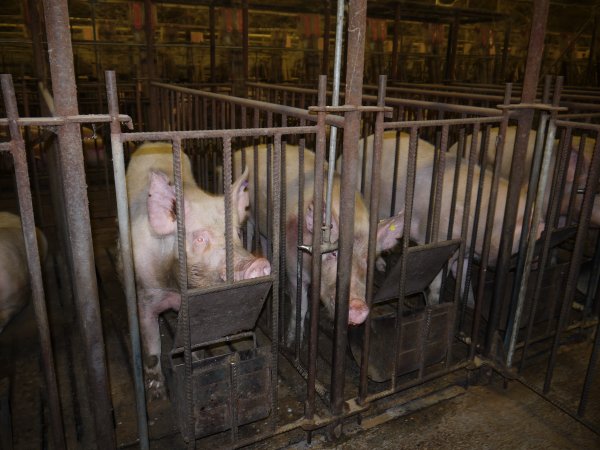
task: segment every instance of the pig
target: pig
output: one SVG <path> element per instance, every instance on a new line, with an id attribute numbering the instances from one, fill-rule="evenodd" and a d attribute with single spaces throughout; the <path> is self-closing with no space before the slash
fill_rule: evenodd
<path id="1" fill-rule="evenodd" d="M 564 216 L 568 213 L 571 192 L 574 186 L 580 189 L 585 187 L 592 153 L 596 140 L 587 137 L 584 148 L 582 169 L 577 179 L 575 179 L 576 166 L 579 155 L 579 148 L 580 136 L 572 136 L 567 171 L 565 179 L 565 189 L 561 201 L 559 213 Z M 506 141 L 503 152 L 500 173 L 503 178 L 509 179 L 517 128 L 509 125 L 506 132 Z M 525 171 L 522 182 L 523 189 L 525 190 L 530 180 L 537 132 L 532 129 L 529 133 L 525 164 Z M 495 156 L 495 147 L 499 132 L 499 128 L 491 128 L 489 134 L 488 148 L 485 154 L 488 167 L 493 167 Z M 559 142 L 557 138 L 554 143 L 549 174 L 549 182 L 551 182 L 555 166 Z M 544 203 L 544 211 L 546 211 L 549 198 L 551 183 L 545 192 Z M 472 136 L 468 135 L 465 140 L 465 152 L 470 152 Z M 578 214 L 581 203 L 582 196 L 575 200 L 575 210 Z M 456 153 L 458 149 L 458 142 L 449 148 L 450 153 Z M 478 134 L 478 141 L 481 146 L 482 134 L 480 130 Z M 595 222 L 594 216 L 591 223 Z"/>
<path id="2" fill-rule="evenodd" d="M 169 309 L 178 310 L 181 302 L 178 283 L 178 267 L 177 236 L 172 148 L 170 142 L 144 143 L 135 151 L 127 169 L 126 178 L 130 213 L 133 254 L 147 388 L 152 399 L 165 398 L 164 380 L 160 363 L 160 339 L 158 321 L 158 315 Z M 189 158 L 182 152 L 182 179 L 184 190 L 188 283 L 190 288 L 203 287 L 223 282 L 226 278 L 225 206 L 223 196 L 213 196 L 201 190 L 194 181 Z M 267 259 L 253 256 L 243 248 L 237 232 L 233 232 L 234 261 L 234 281 L 270 275 L 271 266 Z M 232 184 L 232 221 L 235 231 L 246 217 L 249 201 L 247 189 L 248 174 L 244 173 Z"/>
<path id="3" fill-rule="evenodd" d="M 293 306 L 297 304 L 297 259 L 298 221 L 303 226 L 303 244 L 312 245 L 314 205 L 314 186 L 315 176 L 326 176 L 325 172 L 315 172 L 315 154 L 309 150 L 305 150 L 303 168 L 305 180 L 301 218 L 298 216 L 299 196 L 299 147 L 292 145 L 285 145 L 286 163 L 285 173 L 286 185 L 285 208 L 286 252 L 287 292 Z M 358 325 L 364 322 L 370 311 L 365 300 L 365 288 L 367 265 L 369 214 L 360 194 L 356 192 L 355 201 L 354 242 L 352 260 L 348 321 L 348 325 Z M 266 230 L 268 209 L 266 193 L 266 173 L 267 163 L 266 146 L 262 145 L 258 147 L 259 206 L 253 205 L 256 175 L 254 171 L 254 148 L 248 148 L 234 153 L 234 168 L 240 174 L 242 167 L 242 151 L 246 153 L 246 165 L 249 170 L 251 209 L 255 214 L 251 221 L 258 222 L 261 230 Z M 334 317 L 337 273 L 337 251 L 322 254 L 320 299 L 330 318 Z M 377 253 L 393 247 L 400 236 L 399 218 L 394 216 L 379 223 L 377 233 Z M 308 294 L 311 281 L 312 256 L 304 252 L 301 293 L 301 328 L 300 342 L 304 336 L 304 323 L 308 306 Z M 336 174 L 333 187 L 331 242 L 337 242 L 339 234 L 340 195 L 340 177 Z M 287 336 L 288 345 L 295 341 L 295 314 L 291 314 Z"/>
<path id="4" fill-rule="evenodd" d="M 433 145 L 419 138 L 417 144 L 417 162 L 411 228 L 408 234 L 410 238 L 420 244 L 425 243 L 430 200 L 430 195 L 435 155 Z M 396 131 L 386 131 L 384 137 L 381 158 L 379 212 L 379 219 L 390 217 L 392 192 L 394 176 L 394 164 L 396 140 Z M 445 239 L 447 235 L 451 210 L 452 194 L 457 155 L 446 153 L 438 238 Z M 400 133 L 400 152 L 399 165 L 396 177 L 396 203 L 393 213 L 404 216 L 406 190 L 409 135 L 405 133 Z M 489 264 L 495 266 L 500 246 L 500 232 L 503 222 L 508 182 L 501 177 L 499 181 L 497 202 L 493 224 L 494 232 L 491 237 L 490 247 Z M 467 160 L 462 160 L 459 166 L 460 174 L 452 238 L 460 238 L 462 222 L 465 205 L 466 183 L 468 168 Z M 486 170 L 484 177 L 484 186 L 476 240 L 474 251 L 478 257 L 482 252 L 482 243 L 486 225 L 487 207 L 491 187 L 492 171 Z M 473 182 L 469 212 L 467 252 L 470 248 L 470 240 L 475 217 L 475 204 L 477 197 L 478 182 L 481 168 L 475 164 L 473 172 Z M 365 197 L 370 199 L 371 173 L 371 163 L 374 135 L 369 135 L 366 140 L 367 154 Z M 525 202 L 523 198 L 518 208 L 517 227 L 511 253 L 517 253 Z M 439 290 L 441 279 L 439 276 L 430 288 L 429 303 L 434 304 L 439 301 Z M 365 142 L 362 138 L 359 142 L 359 157 L 362 164 Z M 456 273 L 456 261 L 452 260 L 451 268 Z M 361 174 L 359 172 L 358 181 L 360 187 Z M 538 237 L 543 227 L 543 223 L 538 231 Z"/>
<path id="5" fill-rule="evenodd" d="M 26 305 L 30 295 L 30 282 L 20 217 L 9 212 L 0 212 L 0 334 L 14 316 Z M 45 236 L 40 230 L 36 228 L 36 234 L 38 245 L 40 261 L 43 265 L 47 254 L 47 242 Z"/>

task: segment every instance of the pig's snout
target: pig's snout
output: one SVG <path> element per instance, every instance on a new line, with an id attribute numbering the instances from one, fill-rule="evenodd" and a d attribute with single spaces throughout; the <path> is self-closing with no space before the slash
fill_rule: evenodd
<path id="1" fill-rule="evenodd" d="M 354 298 L 350 300 L 349 307 L 349 312 L 348 323 L 351 325 L 359 325 L 365 321 L 369 313 L 369 309 L 364 300 Z"/>
<path id="2" fill-rule="evenodd" d="M 261 277 L 270 275 L 271 271 L 270 263 L 267 259 L 263 258 L 258 258 L 253 261 L 251 265 L 245 270 L 243 275 L 243 279 L 248 279 Z"/>

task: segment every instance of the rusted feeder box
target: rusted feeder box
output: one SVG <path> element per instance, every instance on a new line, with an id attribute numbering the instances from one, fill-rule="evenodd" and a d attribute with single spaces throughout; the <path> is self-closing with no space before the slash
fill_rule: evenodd
<path id="1" fill-rule="evenodd" d="M 272 286 L 272 277 L 264 277 L 264 281 L 248 280 L 226 288 L 222 287 L 191 296 L 189 302 L 189 316 L 192 356 L 193 409 L 195 424 L 195 437 L 197 438 L 223 431 L 267 417 L 270 412 L 271 375 L 271 347 L 257 347 L 254 329 L 265 300 Z M 171 357 L 171 398 L 176 410 L 180 429 L 185 436 L 187 418 L 182 324 L 179 320 Z M 206 355 L 216 348 L 220 354 Z"/>
<path id="2" fill-rule="evenodd" d="M 425 367 L 440 362 L 446 356 L 448 344 L 448 335 L 453 326 L 454 318 L 454 303 L 444 303 L 419 311 L 409 311 L 402 317 L 400 344 L 398 350 L 397 376 L 400 376 L 419 369 L 422 363 Z M 401 268 L 399 260 L 389 272 L 374 296 L 371 320 L 371 331 L 368 375 L 373 381 L 382 382 L 391 379 L 394 359 L 392 344 L 396 338 L 396 308 L 384 302 L 398 298 L 399 282 Z M 409 247 L 406 266 L 406 283 L 405 292 L 406 296 L 423 292 L 458 248 L 461 240 L 451 240 L 432 244 Z M 349 329 L 349 340 L 354 358 L 359 363 L 361 359 L 364 328 L 359 327 Z"/>

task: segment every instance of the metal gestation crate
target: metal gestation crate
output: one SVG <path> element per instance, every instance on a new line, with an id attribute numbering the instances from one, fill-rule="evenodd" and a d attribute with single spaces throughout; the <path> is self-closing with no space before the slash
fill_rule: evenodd
<path id="1" fill-rule="evenodd" d="M 196 438 L 235 428 L 265 418 L 270 415 L 271 395 L 271 346 L 258 347 L 254 331 L 260 313 L 272 286 L 271 277 L 265 277 L 258 280 L 250 280 L 226 287 L 220 287 L 189 296 L 189 320 L 192 355 L 192 383 L 193 407 Z M 179 319 L 170 358 L 172 376 L 167 377 L 173 403 L 180 427 L 185 428 L 187 423 L 184 352 L 182 321 Z M 233 350 L 216 356 L 206 356 L 207 347 L 241 341 L 251 348 Z M 190 435 L 182 428 L 182 435 Z"/>

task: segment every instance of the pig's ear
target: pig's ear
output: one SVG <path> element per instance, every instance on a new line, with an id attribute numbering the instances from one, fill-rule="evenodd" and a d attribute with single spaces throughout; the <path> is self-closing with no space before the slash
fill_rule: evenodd
<path id="1" fill-rule="evenodd" d="M 168 178 L 162 171 L 152 171 L 150 175 L 150 184 L 148 193 L 147 204 L 148 216 L 151 228 L 156 233 L 160 235 L 166 235 L 175 232 L 176 228 L 176 202 L 175 189 L 170 183 Z"/>
<path id="2" fill-rule="evenodd" d="M 397 240 L 403 236 L 404 216 L 404 211 L 401 212 L 390 218 L 379 221 L 377 233 L 377 252 L 378 254 L 393 247 L 397 244 Z"/>
<path id="3" fill-rule="evenodd" d="M 238 226 L 243 224 L 248 219 L 249 215 L 248 211 L 250 203 L 250 199 L 248 189 L 248 178 L 249 170 L 247 166 L 242 174 L 232 185 L 232 203 L 233 207 L 237 213 L 238 221 Z"/>

